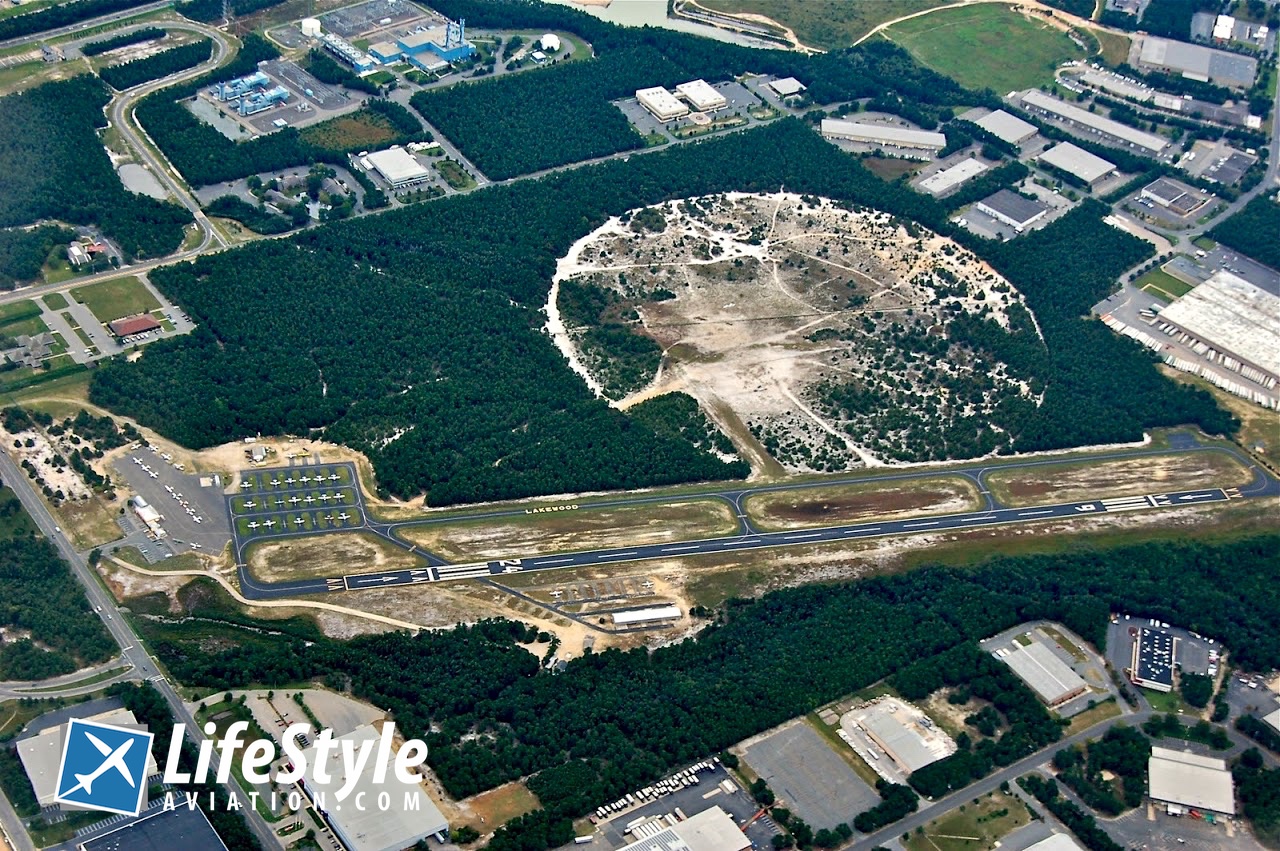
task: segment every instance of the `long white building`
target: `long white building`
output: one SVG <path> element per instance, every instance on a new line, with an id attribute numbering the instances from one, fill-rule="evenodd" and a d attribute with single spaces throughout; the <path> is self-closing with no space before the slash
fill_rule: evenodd
<path id="1" fill-rule="evenodd" d="M 1022 95 L 1022 102 L 1028 108 L 1065 121 L 1129 146 L 1149 155 L 1159 155 L 1168 147 L 1169 141 L 1163 137 L 1148 133 L 1091 112 L 1036 90 L 1030 90 Z"/>
<path id="2" fill-rule="evenodd" d="M 946 146 L 946 138 L 942 133 L 918 130 L 889 125 L 866 123 L 837 119 L 822 119 L 821 134 L 827 138 L 881 144 L 900 147 L 937 150 Z"/>
<path id="3" fill-rule="evenodd" d="M 664 87 L 652 87 L 644 89 L 637 90 L 635 96 L 640 105 L 661 121 L 669 121 L 689 114 L 689 107 Z"/>

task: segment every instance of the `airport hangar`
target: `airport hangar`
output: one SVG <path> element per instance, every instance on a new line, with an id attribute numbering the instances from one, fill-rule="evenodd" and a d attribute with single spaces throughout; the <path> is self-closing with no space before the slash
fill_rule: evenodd
<path id="1" fill-rule="evenodd" d="M 1150 156 L 1158 156 L 1168 147 L 1169 141 L 1163 137 L 1135 129 L 1119 122 L 1098 115 L 1036 90 L 1029 90 L 1021 96 L 1022 104 L 1032 110 L 1060 120 L 1085 128 Z"/>
<path id="2" fill-rule="evenodd" d="M 900 147 L 935 150 L 945 147 L 946 139 L 942 133 L 910 129 L 897 126 L 856 122 L 838 119 L 822 119 L 821 132 L 824 138 L 881 144 Z"/>
<path id="3" fill-rule="evenodd" d="M 1019 145 L 1039 132 L 1036 126 L 1003 110 L 996 110 L 974 121 L 974 124 L 1010 144 Z"/>
<path id="4" fill-rule="evenodd" d="M 1047 206 L 1037 201 L 1028 199 L 1008 189 L 1002 189 L 975 204 L 977 210 L 1004 224 L 1009 225 L 1019 232 L 1044 216 L 1050 210 Z"/>
<path id="5" fill-rule="evenodd" d="M 1037 161 L 1061 170 L 1082 180 L 1091 188 L 1116 170 L 1116 166 L 1108 161 L 1089 152 L 1069 142 L 1062 142 L 1037 156 Z"/>
<path id="6" fill-rule="evenodd" d="M 1150 798 L 1155 802 L 1166 806 L 1170 815 L 1180 815 L 1185 808 L 1231 817 L 1236 813 L 1232 773 L 1227 769 L 1225 760 L 1203 756 L 1154 745 L 1151 750 L 1148 773 Z"/>
<path id="7" fill-rule="evenodd" d="M 1049 707 L 1058 706 L 1086 692 L 1088 686 L 1083 679 L 1044 644 L 1033 640 L 1031 644 L 1025 646 L 1015 643 L 1013 648 L 999 652 L 996 658 L 1008 665 Z"/>

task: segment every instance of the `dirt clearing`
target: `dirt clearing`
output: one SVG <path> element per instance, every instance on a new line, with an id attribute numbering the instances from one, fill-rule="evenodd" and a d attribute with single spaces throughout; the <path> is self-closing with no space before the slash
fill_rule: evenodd
<path id="1" fill-rule="evenodd" d="M 346 574 L 422 567 L 425 562 L 401 548 L 366 533 L 332 533 L 258 544 L 253 547 L 248 558 L 248 567 L 254 578 L 270 582 Z"/>
<path id="2" fill-rule="evenodd" d="M 898 519 L 930 514 L 955 513 L 978 509 L 982 504 L 976 484 L 957 475 L 900 482 L 886 482 L 779 491 L 750 497 L 745 502 L 745 508 L 755 527 L 765 531 L 773 531 L 835 525 L 870 519 Z"/>
<path id="3" fill-rule="evenodd" d="M 1084 499 L 1148 494 L 1202 487 L 1226 488 L 1247 483 L 1251 475 L 1237 460 L 1222 452 L 1205 451 L 1109 461 L 1061 464 L 1027 469 L 1010 469 L 991 473 L 986 480 L 992 492 L 1002 504 L 1013 507 L 1067 502 Z"/>
<path id="4" fill-rule="evenodd" d="M 727 503 L 714 500 L 695 500 L 665 504 L 649 504 L 592 510 L 589 506 L 548 514 L 535 514 L 503 521 L 489 520 L 455 524 L 438 524 L 397 528 L 397 535 L 449 560 L 461 561 L 508 557 L 524 553 L 551 553 L 690 540 L 728 535 L 736 529 L 734 513 Z"/>

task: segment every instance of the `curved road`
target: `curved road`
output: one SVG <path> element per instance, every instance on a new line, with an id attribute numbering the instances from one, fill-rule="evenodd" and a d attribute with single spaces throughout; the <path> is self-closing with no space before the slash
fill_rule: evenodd
<path id="1" fill-rule="evenodd" d="M 93 29 L 118 20 L 123 20 L 165 8 L 172 5 L 172 0 L 162 0 L 160 1 L 135 7 L 62 27 L 0 41 L 0 50 L 40 42 L 89 29 Z"/>

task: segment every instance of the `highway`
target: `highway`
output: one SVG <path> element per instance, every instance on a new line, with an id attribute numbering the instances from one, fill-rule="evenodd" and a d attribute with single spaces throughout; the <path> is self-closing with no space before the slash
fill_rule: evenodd
<path id="1" fill-rule="evenodd" d="M 146 678 L 164 697 L 175 720 L 187 724 L 187 734 L 197 746 L 206 738 L 179 694 L 162 673 L 158 663 L 146 648 L 132 626 L 120 613 L 114 598 L 82 556 L 76 552 L 25 474 L 6 452 L 0 452 L 0 479 L 12 489 L 42 535 L 54 545 L 58 553 L 70 566 L 84 588 L 90 605 L 99 613 L 107 630 L 121 649 L 120 664 L 130 665 L 140 676 Z M 22 851 L 31 848 L 23 824 L 11 821 L 16 815 L 0 794 L 0 822 Z M 242 812 L 248 824 L 265 848 L 279 847 L 271 827 L 253 807 L 246 805 Z M 243 794 L 232 785 L 232 789 L 243 798 Z M 215 767 L 218 761 L 216 752 L 213 760 Z"/>
<path id="2" fill-rule="evenodd" d="M 0 50 L 30 44 L 36 44 L 50 39 L 72 34 L 163 9 L 172 5 L 172 0 L 159 0 L 161 1 L 138 6 L 66 26 L 5 40 L 0 42 Z"/>

